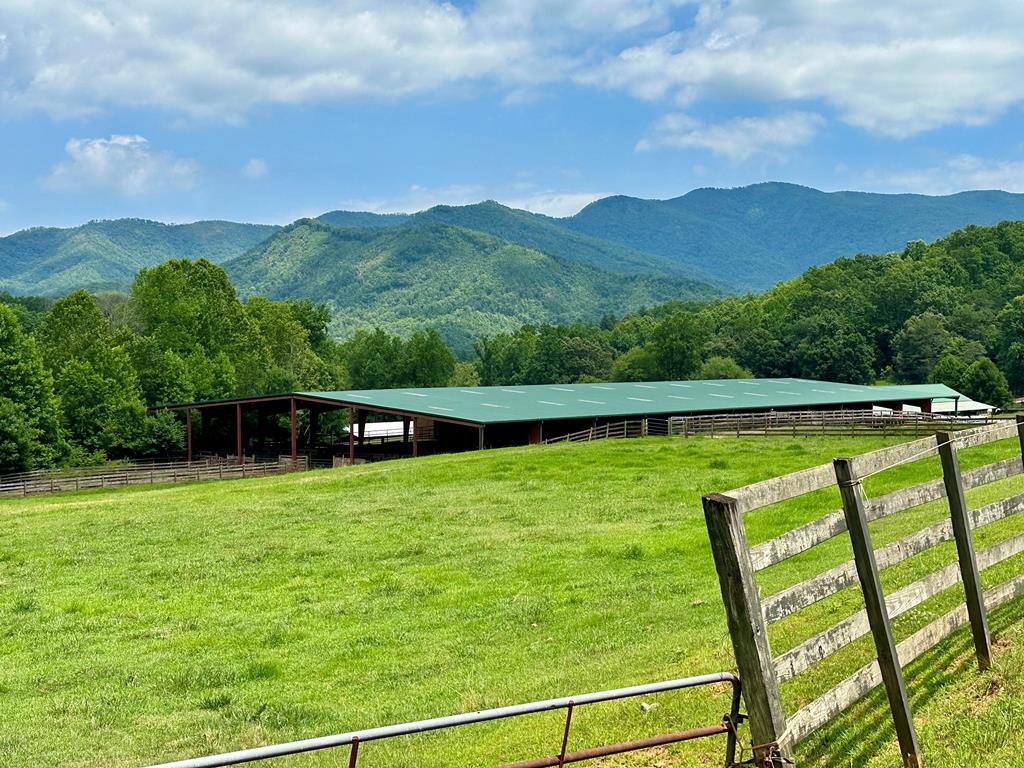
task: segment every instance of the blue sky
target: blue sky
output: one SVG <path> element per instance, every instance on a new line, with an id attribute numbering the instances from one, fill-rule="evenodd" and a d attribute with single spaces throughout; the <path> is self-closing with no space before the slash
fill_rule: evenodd
<path id="1" fill-rule="evenodd" d="M 556 215 L 567 215 L 604 194 L 670 198 L 699 186 L 734 186 L 765 180 L 785 180 L 822 188 L 941 194 L 978 187 L 1024 191 L 1024 4 L 1017 2 L 856 2 L 612 0 L 484 0 L 454 4 L 427 0 L 359 1 L 177 0 L 173 3 L 124 0 L 6 0 L 0 7 L 0 233 L 37 225 L 71 225 L 95 218 L 136 216 L 174 222 L 213 218 L 280 223 L 338 208 L 391 211 L 489 199 Z"/>

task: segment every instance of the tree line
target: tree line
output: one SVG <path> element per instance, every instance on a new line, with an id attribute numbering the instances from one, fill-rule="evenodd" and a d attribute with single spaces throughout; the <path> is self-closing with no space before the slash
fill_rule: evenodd
<path id="1" fill-rule="evenodd" d="M 75 292 L 59 300 L 0 296 L 0 471 L 180 453 L 184 442 L 183 426 L 171 415 L 149 409 L 175 403 L 297 390 L 533 384 L 610 381 L 790 376 L 861 384 L 942 382 L 978 400 L 1005 408 L 1024 387 L 1024 222 L 1007 222 L 991 228 L 968 227 L 931 244 L 916 241 L 898 253 L 841 259 L 763 292 L 702 304 L 673 302 L 597 322 L 531 326 L 476 339 L 470 359 L 458 360 L 435 330 L 422 330 L 404 339 L 381 328 L 360 329 L 342 342 L 330 336 L 330 307 L 305 300 L 273 301 L 255 296 L 242 303 L 223 270 L 205 261 L 174 260 L 139 273 L 129 294 Z"/>

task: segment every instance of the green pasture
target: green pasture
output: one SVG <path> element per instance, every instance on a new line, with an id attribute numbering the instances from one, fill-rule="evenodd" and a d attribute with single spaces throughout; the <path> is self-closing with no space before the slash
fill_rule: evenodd
<path id="1" fill-rule="evenodd" d="M 681 439 L 676 438 L 521 448 L 410 460 L 255 480 L 103 491 L 0 501 L 0 766 L 71 766 L 115 768 L 732 668 L 731 651 L 700 507 L 700 496 L 892 443 L 891 439 L 809 438 Z M 911 666 L 908 675 L 930 764 L 977 766 L 1012 763 L 1024 747 L 1021 609 L 1015 602 L 992 616 L 999 637 L 995 671 L 981 676 L 974 669 L 966 631 Z M 562 715 L 552 714 L 363 746 L 360 766 L 490 766 L 557 752 Z M 725 689 L 704 689 L 582 708 L 576 713 L 570 749 L 717 722 L 729 705 Z M 881 695 L 874 695 L 800 748 L 801 765 L 892 766 L 895 750 Z M 771 627 L 772 648 L 780 652 L 859 607 L 858 591 L 852 588 Z M 748 526 L 752 544 L 838 507 L 838 494 L 830 490 L 750 514 Z M 782 688 L 791 711 L 850 673 L 873 656 L 869 637 Z M 762 573 L 766 595 L 850 557 L 847 541 L 842 537 Z M 715 766 L 722 756 L 723 740 L 705 741 L 604 762 L 615 766 Z M 941 502 L 872 525 L 881 545 L 945 514 Z M 916 557 L 886 573 L 885 588 L 894 589 L 954 558 L 948 545 Z M 872 477 L 869 494 L 939 475 L 937 458 Z M 894 621 L 901 638 L 956 603 L 956 588 Z M 1019 447 L 1011 439 L 962 453 L 965 469 L 1011 455 Z M 347 766 L 347 753 L 337 752 L 283 759 L 268 767 Z M 975 504 L 1024 489 L 1017 478 L 968 493 Z M 1011 519 L 979 532 L 978 547 L 1023 529 L 1024 522 Z M 1022 566 L 1019 557 L 984 574 L 994 584 Z"/>

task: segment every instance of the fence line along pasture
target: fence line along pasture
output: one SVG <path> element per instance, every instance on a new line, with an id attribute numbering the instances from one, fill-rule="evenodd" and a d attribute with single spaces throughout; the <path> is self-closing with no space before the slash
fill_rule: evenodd
<path id="1" fill-rule="evenodd" d="M 596 425 L 567 434 L 545 439 L 544 444 L 653 436 L 723 436 L 822 435 L 826 436 L 891 435 L 923 436 L 942 428 L 961 429 L 992 423 L 991 418 L 909 412 L 884 413 L 866 409 L 859 410 L 794 411 L 676 416 L 661 418 L 650 417 Z"/>
<path id="2" fill-rule="evenodd" d="M 210 458 L 193 461 L 144 463 L 59 470 L 44 470 L 0 476 L 0 496 L 23 496 L 111 487 L 118 487 L 219 479 L 236 479 L 262 477 L 308 469 L 307 457 L 299 456 L 294 462 L 290 456 L 282 456 L 276 461 L 248 462 L 243 464 L 231 463 L 222 458 Z"/>
<path id="3" fill-rule="evenodd" d="M 979 573 L 1024 552 L 1024 533 L 1015 534 L 975 553 L 972 532 L 1024 511 L 1024 492 L 974 508 L 967 506 L 964 491 L 1022 474 L 1024 470 L 1021 455 L 962 472 L 957 451 L 1015 437 L 1024 452 L 1024 416 L 958 433 L 948 432 L 812 468 L 704 498 L 703 506 L 739 673 L 743 684 L 757 760 L 774 766 L 792 758 L 792 748 L 881 683 L 885 686 L 905 766 L 919 766 L 921 751 L 914 728 L 902 668 L 961 627 L 970 626 L 980 669 L 988 669 L 991 651 L 986 613 L 1024 593 L 1024 573 L 983 591 Z M 871 634 L 877 658 L 790 714 L 783 707 L 779 687 L 858 639 Z M 843 508 L 749 548 L 744 517 L 747 513 L 830 487 L 838 487 Z M 777 655 L 771 651 L 768 626 L 859 583 L 865 607 Z M 850 538 L 855 557 L 762 599 L 756 574 L 846 533 Z M 868 524 L 946 498 L 949 517 L 875 550 Z M 880 572 L 952 539 L 956 545 L 955 561 L 887 595 L 882 592 Z M 873 474 L 939 454 L 943 477 L 866 499 L 861 480 Z M 958 584 L 963 584 L 963 603 L 896 643 L 890 621 Z"/>

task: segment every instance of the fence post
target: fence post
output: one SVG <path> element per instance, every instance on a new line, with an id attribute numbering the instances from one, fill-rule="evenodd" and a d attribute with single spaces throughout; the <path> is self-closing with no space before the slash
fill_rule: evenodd
<path id="1" fill-rule="evenodd" d="M 786 720 L 779 693 L 779 685 L 769 644 L 762 606 L 755 581 L 744 524 L 734 498 L 718 494 L 708 494 L 702 499 L 706 523 L 728 621 L 728 625 L 750 722 L 751 737 L 755 747 L 755 759 L 763 761 L 765 765 L 781 765 L 777 758 L 791 759 L 791 746 L 786 735 Z"/>
<path id="2" fill-rule="evenodd" d="M 973 540 L 967 504 L 965 498 L 963 481 L 956 449 L 953 442 L 954 434 L 950 432 L 940 432 L 936 435 L 943 472 L 943 476 L 957 550 L 959 564 L 978 664 L 981 671 L 989 670 L 991 654 L 989 629 L 983 593 Z"/>
<path id="3" fill-rule="evenodd" d="M 852 458 L 839 458 L 834 460 L 834 466 L 854 555 L 854 560 L 877 653 L 877 659 L 886 691 L 904 764 L 908 768 L 919 768 L 922 764 L 921 750 L 913 721 L 907 692 L 879 576 L 879 572 L 866 517 L 860 481 L 855 472 Z"/>

